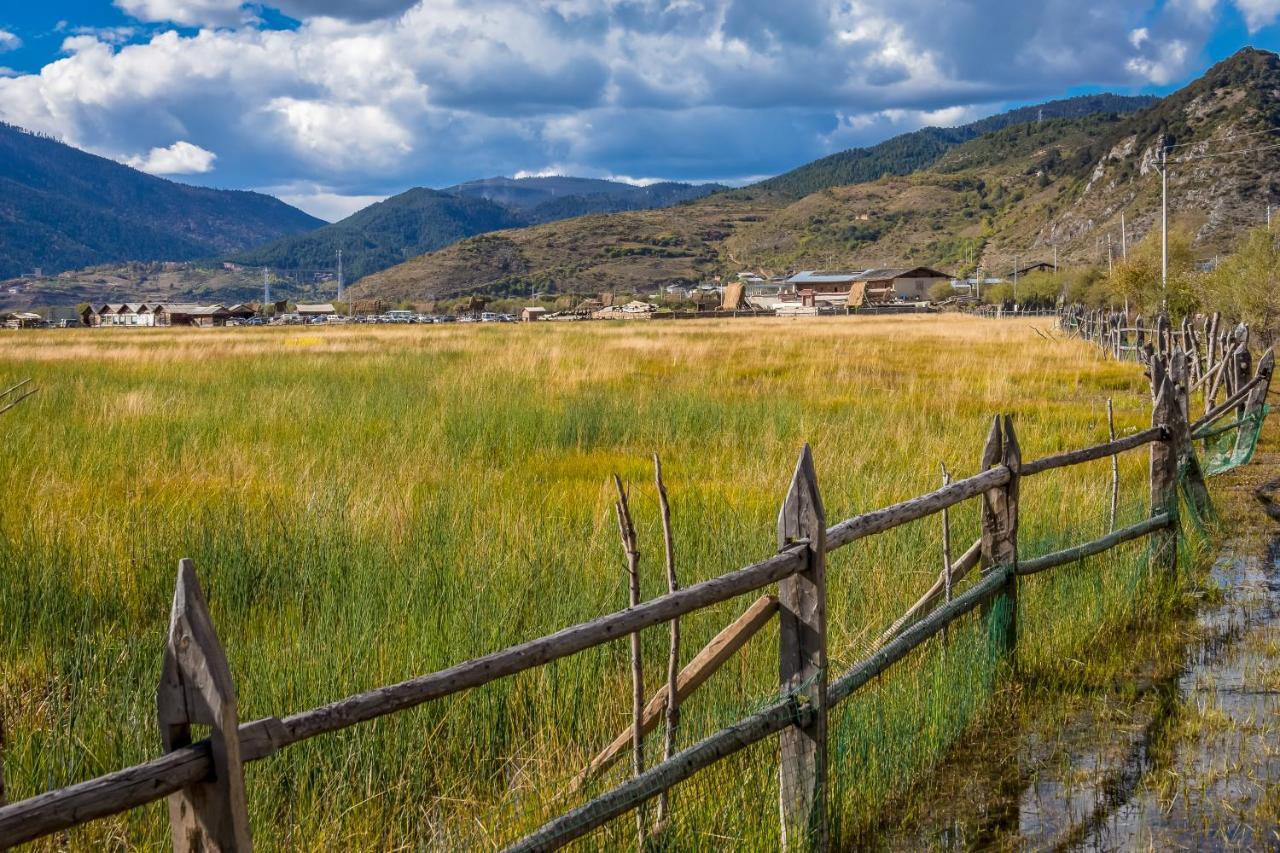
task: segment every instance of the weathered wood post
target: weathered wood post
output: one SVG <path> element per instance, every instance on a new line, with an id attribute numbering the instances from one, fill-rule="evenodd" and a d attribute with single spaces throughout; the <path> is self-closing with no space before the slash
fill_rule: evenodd
<path id="1" fill-rule="evenodd" d="M 675 753 L 676 732 L 679 724 L 679 695 L 678 686 L 680 647 L 680 620 L 677 616 L 669 621 L 669 645 L 663 762 L 670 760 Z M 660 456 L 655 452 L 653 456 L 655 471 L 655 483 L 658 494 L 664 542 L 664 553 L 669 593 L 675 593 L 679 588 L 675 561 L 674 538 L 672 529 L 670 505 L 663 477 Z M 659 796 L 656 821 L 658 832 L 664 831 L 669 818 L 669 791 L 664 789 Z"/>
<path id="2" fill-rule="evenodd" d="M 1196 455 L 1185 405 L 1186 392 L 1179 387 L 1176 376 L 1171 374 L 1167 378 L 1176 402 L 1168 424 L 1177 454 L 1177 470 L 1188 504 L 1197 523 L 1202 524 L 1213 517 L 1214 511 L 1201 466 Z"/>
<path id="3" fill-rule="evenodd" d="M 1243 414 L 1237 417 L 1257 418 L 1260 425 L 1269 391 L 1275 360 L 1273 349 L 1269 348 L 1260 358 L 1257 367 L 1256 375 L 1260 380 L 1249 393 L 1243 408 Z M 1243 454 L 1248 450 L 1247 443 L 1256 440 L 1256 436 L 1246 434 L 1243 423 L 1237 431 L 1237 438 L 1234 454 L 1237 459 L 1243 458 Z"/>
<path id="4" fill-rule="evenodd" d="M 984 493 L 982 500 L 981 523 L 981 557 L 984 570 L 999 566 L 1013 567 L 1006 582 L 997 596 L 983 608 L 990 634 L 1003 654 L 1012 657 L 1016 650 L 1017 638 L 1017 580 L 1018 484 L 1021 456 L 1011 417 L 1002 418 L 997 415 L 993 420 L 981 461 L 982 471 L 1001 463 L 1010 469 L 1011 477 L 1008 483 Z"/>
<path id="5" fill-rule="evenodd" d="M 216 633 L 191 560 L 183 559 L 179 564 L 168 637 L 157 695 L 157 712 L 164 750 L 173 751 L 192 743 L 191 724 L 209 725 L 213 769 L 212 778 L 173 794 L 168 799 L 174 853 L 202 853 L 206 851 L 250 851 L 252 847 L 247 811 L 239 737 L 237 704 L 233 681 L 225 653 Z"/>
<path id="6" fill-rule="evenodd" d="M 1249 349 L 1249 330 L 1247 324 L 1241 323 L 1234 332 L 1234 339 L 1236 343 L 1235 354 L 1235 382 L 1231 390 L 1233 394 L 1239 391 L 1250 378 L 1252 370 L 1252 361 Z M 1237 417 L 1243 417 L 1246 411 L 1246 404 L 1242 403 L 1236 409 Z"/>
<path id="7" fill-rule="evenodd" d="M 1118 509 L 1119 481 L 1118 454 L 1113 453 L 1111 457 L 1112 488 L 1111 493 L 1108 533 L 1115 531 Z M 1113 443 L 1116 439 L 1112 398 L 1108 397 L 1106 402 L 1108 426 L 1108 441 Z"/>
<path id="8" fill-rule="evenodd" d="M 780 673 L 780 692 L 806 698 L 810 712 L 805 725 L 794 725 L 780 732 L 779 792 L 783 847 L 793 850 L 826 850 L 828 842 L 826 819 L 827 724 L 827 663 L 825 561 L 825 512 L 819 490 L 810 446 L 804 445 L 777 523 L 779 549 L 803 542 L 806 546 L 806 568 L 779 583 Z"/>
<path id="9" fill-rule="evenodd" d="M 1177 460 L 1178 454 L 1172 425 L 1177 416 L 1177 403 L 1172 385 L 1163 371 L 1154 390 L 1155 400 L 1152 413 L 1152 425 L 1166 427 L 1165 438 L 1150 445 L 1150 515 L 1169 513 L 1170 525 L 1152 534 L 1151 565 L 1170 583 L 1177 578 L 1178 497 L 1177 487 L 1178 467 Z"/>
<path id="10" fill-rule="evenodd" d="M 1205 333 L 1206 363 L 1206 373 L 1211 371 L 1217 366 L 1217 340 L 1220 317 L 1219 312 L 1213 312 L 1208 319 Z"/>
<path id="11" fill-rule="evenodd" d="M 1181 349 L 1174 349 L 1170 355 L 1168 364 L 1170 377 L 1173 383 L 1179 407 L 1183 414 L 1183 420 L 1188 420 L 1189 402 L 1188 362 L 1186 352 Z"/>
<path id="12" fill-rule="evenodd" d="M 640 604 L 641 590 L 639 572 L 639 554 L 636 534 L 629 508 L 628 496 L 619 476 L 615 472 L 613 479 L 618 497 L 615 506 L 620 536 L 627 564 L 629 607 L 634 608 Z M 644 770 L 644 756 L 642 719 L 645 700 L 641 636 L 639 631 L 632 631 L 629 637 L 632 680 L 632 764 L 633 776 L 639 776 Z M 647 834 L 647 802 L 641 802 L 635 812 L 638 847 L 643 848 Z"/>

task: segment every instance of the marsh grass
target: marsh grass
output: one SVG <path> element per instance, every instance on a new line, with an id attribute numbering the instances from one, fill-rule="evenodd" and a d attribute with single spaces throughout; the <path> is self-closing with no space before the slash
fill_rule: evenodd
<path id="1" fill-rule="evenodd" d="M 992 414 L 1013 412 L 1026 459 L 1106 440 L 1105 399 L 1113 396 L 1121 435 L 1150 425 L 1149 395 L 1138 367 L 1103 360 L 1087 343 L 1041 339 L 1031 324 L 945 316 L 722 322 L 348 329 L 19 333 L 0 337 L 0 380 L 34 376 L 43 394 L 2 423 L 7 451 L 0 460 L 0 705 L 9 742 L 4 765 L 10 799 L 20 799 L 156 755 L 153 699 L 177 559 L 194 558 L 237 682 L 242 719 L 286 714 L 432 670 L 626 606 L 626 586 L 607 478 L 615 470 L 632 484 L 645 598 L 665 592 L 658 511 L 648 454 L 663 455 L 682 584 L 714 577 L 774 551 L 774 519 L 801 444 L 812 444 L 829 523 L 937 487 L 939 461 L 960 477 L 974 473 Z M 622 641 L 408 712 L 295 746 L 247 770 L 251 822 L 259 849 L 484 848 L 506 843 L 582 799 L 562 795 L 571 776 L 630 719 L 627 647 Z M 988 703 L 1002 676 L 975 615 L 840 707 L 832 728 L 836 831 L 855 839 L 873 827 L 878 809 L 942 755 Z M 1028 580 L 1021 597 L 1020 677 L 1086 678 L 1090 647 L 1130 624 L 1159 617 L 1171 596 L 1148 576 L 1140 542 L 1066 571 Z M 939 572 L 939 519 L 935 516 L 833 553 L 828 567 L 831 670 L 843 671 Z M 672 849 L 777 844 L 776 744 L 769 740 L 675 789 Z M 1021 552 L 1030 556 L 1104 533 L 1110 464 L 1104 460 L 1023 482 Z M 685 705 L 680 740 L 685 745 L 767 703 L 776 692 L 776 623 L 750 644 Z M 44 845 L 166 847 L 163 803 L 77 829 Z M 685 659 L 748 604 L 744 598 L 684 618 Z M 1145 515 L 1146 454 L 1122 456 L 1123 525 Z M 644 633 L 646 684 L 662 681 L 666 629 Z M 953 511 L 956 554 L 977 536 L 977 503 Z M 619 821 L 586 841 L 587 847 L 633 844 L 631 821 Z M 617 767 L 582 796 L 614 784 L 626 770 Z"/>

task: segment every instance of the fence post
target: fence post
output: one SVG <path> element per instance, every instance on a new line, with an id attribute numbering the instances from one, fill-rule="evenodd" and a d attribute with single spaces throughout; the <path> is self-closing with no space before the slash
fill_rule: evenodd
<path id="1" fill-rule="evenodd" d="M 230 669 L 215 630 L 190 558 L 180 561 L 160 684 L 157 691 L 157 712 L 164 749 L 169 752 L 192 743 L 191 724 L 209 725 L 214 772 L 212 778 L 168 796 L 174 853 L 202 851 L 251 851 L 251 846 L 239 738 L 236 698 Z"/>
<path id="2" fill-rule="evenodd" d="M 810 711 L 806 725 L 793 725 L 780 732 L 779 793 L 783 847 L 792 850 L 826 850 L 828 841 L 826 814 L 827 714 L 826 701 L 827 662 L 825 564 L 825 512 L 818 487 L 811 451 L 807 443 L 802 451 L 777 522 L 778 545 L 780 549 L 798 542 L 806 542 L 806 568 L 779 583 L 780 683 L 781 693 L 807 697 Z"/>
<path id="3" fill-rule="evenodd" d="M 1182 413 L 1182 420 L 1189 421 L 1188 415 L 1189 409 L 1189 391 L 1187 355 L 1184 350 L 1176 349 L 1171 352 L 1168 363 L 1169 373 L 1172 380 L 1178 405 Z"/>
<path id="4" fill-rule="evenodd" d="M 1021 460 L 1021 454 L 1010 416 L 1002 418 L 998 414 L 993 421 L 983 453 L 980 467 L 983 471 L 1002 463 L 1011 470 L 1011 479 L 1007 484 L 984 493 L 982 500 L 981 523 L 981 556 L 984 569 L 1000 566 L 1013 567 L 1000 593 L 982 609 L 988 621 L 988 630 L 1003 654 L 1011 656 L 1015 653 L 1017 640 L 1017 581 L 1018 483 Z"/>
<path id="5" fill-rule="evenodd" d="M 1177 452 L 1177 469 L 1188 504 L 1196 521 L 1202 524 L 1213 517 L 1214 511 L 1201 466 L 1195 452 L 1189 421 L 1184 406 L 1186 393 L 1175 383 L 1175 377 L 1169 377 L 1168 381 L 1176 402 L 1172 412 L 1172 419 L 1168 422 L 1171 432 L 1171 439 Z"/>
<path id="6" fill-rule="evenodd" d="M 1259 359 L 1255 375 L 1262 380 L 1250 392 L 1244 405 L 1243 417 L 1257 416 L 1260 430 L 1261 417 L 1265 407 L 1273 374 L 1275 357 L 1273 349 L 1269 348 Z M 1250 438 L 1246 433 L 1242 424 L 1237 431 L 1237 443 L 1234 451 L 1238 458 L 1241 453 L 1246 450 L 1245 442 Z"/>
<path id="7" fill-rule="evenodd" d="M 1159 385 L 1154 386 L 1154 401 L 1151 425 L 1167 427 L 1164 439 L 1150 444 L 1150 514 L 1154 516 L 1163 512 L 1168 514 L 1171 522 L 1169 526 L 1153 533 L 1151 562 L 1168 581 L 1176 580 L 1177 570 L 1178 504 L 1177 481 L 1177 447 L 1173 431 L 1177 408 L 1174 390 L 1167 377 L 1162 372 Z"/>

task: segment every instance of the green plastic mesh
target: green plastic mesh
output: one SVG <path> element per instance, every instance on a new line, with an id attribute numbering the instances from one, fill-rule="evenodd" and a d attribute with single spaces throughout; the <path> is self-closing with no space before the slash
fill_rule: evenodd
<path id="1" fill-rule="evenodd" d="M 1271 408 L 1265 405 L 1261 410 L 1237 418 L 1236 411 L 1229 411 L 1216 421 L 1207 425 L 1197 432 L 1197 438 L 1203 436 L 1202 446 L 1203 469 L 1206 475 L 1218 474 L 1249 463 L 1254 453 L 1264 421 Z"/>

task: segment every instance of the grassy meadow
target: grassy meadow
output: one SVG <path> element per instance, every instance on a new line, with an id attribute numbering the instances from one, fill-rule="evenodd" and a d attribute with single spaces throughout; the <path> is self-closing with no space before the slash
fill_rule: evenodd
<path id="1" fill-rule="evenodd" d="M 1138 365 L 1104 360 L 1089 344 L 1039 336 L 1052 320 L 898 317 L 621 324 L 38 332 L 0 334 L 0 386 L 31 376 L 41 392 L 0 420 L 0 705 L 7 742 L 3 775 L 12 801 L 158 755 L 154 697 L 178 558 L 193 557 L 236 679 L 242 720 L 284 715 L 461 661 L 625 606 L 628 594 L 608 475 L 616 471 L 632 485 L 645 598 L 666 591 L 650 453 L 663 456 L 682 584 L 713 577 L 775 550 L 774 521 L 801 445 L 812 444 L 829 523 L 937 487 L 943 462 L 956 477 L 974 474 L 992 414 L 1014 413 L 1025 459 L 1106 440 L 1105 398 L 1113 396 L 1120 435 L 1150 425 L 1149 393 Z M 630 720 L 630 674 L 625 640 L 436 703 L 295 746 L 247 768 L 250 814 L 258 849 L 491 849 L 581 801 L 565 783 Z M 886 802 L 903 794 L 1005 685 L 975 617 L 953 627 L 947 648 L 933 642 L 836 711 L 832 721 L 833 820 L 844 839 L 867 838 Z M 1092 649 L 1163 608 L 1144 576 L 1144 544 L 1132 543 L 1108 556 L 1023 582 L 1019 679 L 1088 679 Z M 859 660 L 872 640 L 929 586 L 941 566 L 937 516 L 837 551 L 828 564 L 832 676 Z M 672 849 L 777 846 L 776 741 L 770 740 L 675 789 Z M 1105 533 L 1110 486 L 1107 460 L 1027 479 L 1022 485 L 1021 551 L 1026 557 Z M 680 737 L 684 746 L 768 702 L 777 692 L 776 619 L 685 705 Z M 168 820 L 163 802 L 41 842 L 38 847 L 166 849 Z M 751 602 L 747 597 L 685 617 L 683 662 Z M 1146 513 L 1146 452 L 1122 456 L 1121 525 Z M 665 678 L 666 627 L 644 633 L 646 690 Z M 954 554 L 977 538 L 977 501 L 952 510 Z M 585 849 L 635 844 L 629 817 L 587 839 Z M 614 784 L 626 773 L 624 760 L 586 793 Z M 661 731 L 649 739 L 650 762 L 660 755 Z"/>

